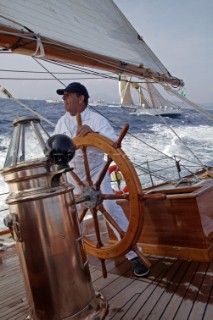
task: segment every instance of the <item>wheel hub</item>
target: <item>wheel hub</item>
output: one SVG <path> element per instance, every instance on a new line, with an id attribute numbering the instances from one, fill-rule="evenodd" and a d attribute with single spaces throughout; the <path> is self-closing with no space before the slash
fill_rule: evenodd
<path id="1" fill-rule="evenodd" d="M 84 202 L 84 206 L 89 209 L 96 207 L 96 205 L 100 204 L 102 202 L 99 197 L 101 193 L 100 190 L 96 190 L 91 186 L 85 186 L 87 187 L 83 187 L 81 194 L 81 198 L 84 198 L 89 199 Z"/>

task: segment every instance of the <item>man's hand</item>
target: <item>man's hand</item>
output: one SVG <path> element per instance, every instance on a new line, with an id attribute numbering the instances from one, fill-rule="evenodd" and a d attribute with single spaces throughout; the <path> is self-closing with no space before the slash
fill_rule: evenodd
<path id="1" fill-rule="evenodd" d="M 89 133 L 95 132 L 87 125 L 83 125 L 79 127 L 78 126 L 77 132 L 77 136 L 84 136 L 88 134 Z"/>

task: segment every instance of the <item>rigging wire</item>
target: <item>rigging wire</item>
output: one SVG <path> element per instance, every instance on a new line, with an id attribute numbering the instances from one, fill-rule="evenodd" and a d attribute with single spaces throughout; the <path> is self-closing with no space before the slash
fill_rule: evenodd
<path id="1" fill-rule="evenodd" d="M 86 51 L 80 48 L 75 47 L 71 47 L 57 42 L 53 40 L 42 39 L 42 43 L 39 35 L 34 32 L 25 26 L 21 25 L 22 24 L 17 23 L 19 25 L 26 29 L 30 34 L 16 33 L 12 32 L 2 31 L 0 33 L 5 34 L 13 35 L 19 39 L 23 39 L 22 38 L 31 40 L 31 42 L 38 42 L 38 38 L 43 50 L 44 44 L 54 46 L 56 46 L 59 53 L 63 54 L 64 57 L 70 57 L 70 53 L 73 53 L 79 55 L 85 59 L 96 63 L 100 63 L 104 65 L 115 69 L 120 73 L 124 72 L 133 75 L 149 79 L 154 76 L 151 74 L 153 73 L 147 74 L 147 69 L 141 66 L 141 70 L 136 71 L 132 71 L 131 68 L 129 70 L 128 62 L 120 61 L 120 66 L 116 65 L 119 61 L 111 62 L 107 61 L 102 58 L 89 56 Z M 176 79 L 176 78 L 172 77 L 166 69 L 166 75 L 164 70 L 162 69 L 162 65 L 158 58 L 154 54 L 148 47 L 144 49 L 149 53 L 149 54 L 158 66 L 162 70 L 162 74 L 155 74 L 155 80 L 160 79 L 163 83 L 163 81 Z M 23 44 L 17 43 L 16 48 L 22 47 L 29 43 Z M 7 17 L 1 16 L 9 21 L 11 19 L 5 18 Z M 17 22 L 13 21 L 11 22 L 15 23 Z M 44 58 L 41 55 L 40 58 Z M 81 50 L 79 53 L 79 49 Z M 66 52 L 69 51 L 69 53 Z"/>
<path id="2" fill-rule="evenodd" d="M 73 70 L 77 70 L 83 73 L 92 75 L 91 74 L 103 77 L 104 78 L 115 80 L 118 80 L 118 76 L 115 76 L 115 75 L 111 73 L 107 73 L 93 70 L 85 67 L 74 65 L 67 62 L 68 63 L 62 62 L 64 63 L 60 62 L 51 60 L 49 59 L 43 58 L 40 60 L 43 60 L 50 63 L 63 67 L 69 69 Z"/>
<path id="3" fill-rule="evenodd" d="M 191 149 L 186 143 L 183 139 L 181 139 L 179 135 L 177 133 L 167 122 L 158 112 L 157 110 L 158 115 L 161 119 L 161 120 L 165 125 L 168 129 L 170 129 L 173 133 L 179 140 L 180 141 L 182 142 L 186 149 L 188 149 L 188 150 L 200 164 L 204 169 L 207 169 L 205 165 L 202 162 L 195 154 Z"/>
<path id="4" fill-rule="evenodd" d="M 100 73 L 92 70 L 84 70 L 86 69 L 78 66 L 75 66 L 68 64 L 68 67 L 67 64 L 59 63 L 48 59 L 40 58 L 33 57 L 34 60 L 49 74 L 53 77 L 53 80 L 57 80 L 58 81 L 63 85 L 65 86 L 65 85 L 59 78 L 55 76 L 55 73 L 51 72 L 39 61 L 37 60 L 41 60 L 58 65 L 71 69 L 77 70 L 81 70 L 81 72 L 86 73 L 100 75 Z M 158 111 L 157 112 L 161 119 L 164 123 L 178 138 L 193 155 L 202 166 L 202 167 L 206 168 L 205 167 L 201 161 L 198 158 L 192 151 L 185 143 L 185 142 L 181 140 L 181 139 L 173 129 L 167 123 L 159 114 Z M 161 151 L 151 146 L 145 142 L 132 135 L 135 138 L 139 140 L 143 143 L 150 147 L 156 151 L 161 153 L 168 158 L 174 160 L 174 158 L 167 155 Z M 112 79 L 112 78 L 117 80 L 117 77 L 110 77 L 109 75 L 105 74 L 101 74 L 101 76 Z M 50 124 L 46 119 L 44 120 L 46 121 Z M 52 126 L 54 124 L 52 123 L 51 123 Z M 35 113 L 34 110 L 33 113 Z M 41 117 L 41 115 L 38 116 Z"/>
<path id="5" fill-rule="evenodd" d="M 144 144 L 157 152 L 162 154 L 168 159 L 175 161 L 176 160 L 172 157 L 166 154 L 162 151 L 150 145 L 146 142 L 140 139 L 133 134 L 129 132 L 126 133 L 135 139 L 143 143 Z M 113 124 L 120 129 L 122 129 L 122 127 L 117 124 L 113 121 L 108 119 L 108 121 L 109 121 Z M 89 104 L 90 108 L 91 108 L 100 114 L 104 117 L 106 118 L 102 113 L 90 105 Z M 182 164 L 181 164 L 183 168 L 190 172 L 191 173 L 192 173 L 187 167 Z M 198 163 L 197 164 L 198 166 Z"/>
<path id="6" fill-rule="evenodd" d="M 45 70 L 49 73 L 47 74 L 50 74 L 53 78 L 61 83 L 61 84 L 65 86 L 66 85 L 51 72 L 39 61 L 38 60 L 36 57 L 32 57 L 34 60 L 35 61 Z"/>
<path id="7" fill-rule="evenodd" d="M 37 115 L 40 118 L 45 121 L 53 127 L 55 126 L 55 124 L 47 119 L 37 112 L 36 112 L 21 102 L 17 99 L 15 98 L 8 92 L 7 95 L 7 96 L 11 98 L 15 101 L 20 105 L 26 109 Z M 169 159 L 174 160 L 172 161 L 176 160 L 174 158 L 169 156 L 156 148 L 150 145 L 144 141 L 140 139 L 134 135 L 130 133 L 128 133 L 128 134 L 144 144 L 155 150 L 155 151 L 160 153 L 162 154 Z M 91 108 L 106 118 L 104 115 L 97 110 L 91 106 L 90 106 Z M 116 123 L 111 120 L 109 121 L 121 129 L 122 129 L 121 127 L 116 124 Z M 183 165 L 182 166 L 191 173 L 191 171 Z M 4 91 L 3 93 L 5 93 Z M 57 78 L 56 79 L 57 81 Z M 9 96 L 8 94 L 9 93 Z"/>
<path id="8" fill-rule="evenodd" d="M 44 71 L 41 71 L 19 70 L 4 69 L 0 69 L 0 72 L 5 72 L 22 73 L 39 74 L 46 74 L 50 72 Z M 83 73 L 81 72 L 75 72 L 77 73 L 71 72 L 59 72 L 53 71 L 51 72 L 52 74 L 71 75 L 79 75 Z"/>
<path id="9" fill-rule="evenodd" d="M 26 109 L 40 117 L 41 119 L 45 121 L 53 127 L 55 126 L 55 124 L 47 119 L 37 112 L 36 112 L 21 102 L 10 94 L 8 95 L 7 93 L 7 96 L 11 98 L 15 101 L 20 105 Z M 150 145 L 144 141 L 140 139 L 134 135 L 128 132 L 128 134 L 139 141 L 143 143 L 149 147 L 162 154 L 167 158 L 174 161 L 174 158 L 169 156 L 156 148 Z M 161 176 L 155 174 L 155 172 L 144 168 L 139 164 L 134 163 L 134 165 L 138 165 L 136 166 L 141 169 L 141 171 L 145 172 L 146 173 L 150 173 L 160 179 L 165 180 L 167 180 Z M 91 108 L 106 118 L 103 114 L 91 106 L 89 107 Z M 122 127 L 121 127 L 111 120 L 109 121 L 119 128 L 122 129 Z M 191 171 L 183 165 L 182 166 L 186 169 L 191 173 Z"/>
<path id="10" fill-rule="evenodd" d="M 181 138 L 177 133 L 167 122 L 161 115 L 158 110 L 158 108 L 154 108 L 154 109 L 163 123 L 165 124 L 167 128 L 171 130 L 176 137 L 180 140 L 185 147 L 193 156 L 204 169 L 208 169 L 206 167 L 201 161 L 195 154 L 191 149 L 185 142 L 185 141 L 181 139 Z M 161 96 L 157 90 L 157 89 L 154 88 L 155 90 L 152 94 L 159 98 L 164 100 L 166 101 L 166 99 L 163 99 L 165 98 Z M 147 88 L 146 91 L 148 91 Z M 131 80 L 130 82 L 132 82 Z M 164 85 L 163 87 L 165 87 Z"/>
<path id="11" fill-rule="evenodd" d="M 180 94 L 172 89 L 168 86 L 166 86 L 162 84 L 161 84 L 163 88 L 167 91 L 169 91 L 170 94 L 174 95 L 184 102 L 191 106 L 196 110 L 203 114 L 209 119 L 213 120 L 213 116 L 202 108 L 185 97 L 180 95 Z"/>
<path id="12" fill-rule="evenodd" d="M 16 21 L 2 15 L 0 15 L 0 17 L 6 20 L 18 25 L 28 30 L 29 31 L 28 27 L 27 29 L 23 24 L 21 24 Z"/>
<path id="13" fill-rule="evenodd" d="M 151 174 L 152 176 L 156 176 L 154 177 L 164 181 L 168 181 L 168 179 L 160 175 L 155 173 L 157 171 L 155 171 L 148 169 L 147 169 L 143 167 L 139 164 L 138 164 L 133 161 L 131 161 L 136 169 L 138 168 L 141 171 L 146 174 Z M 142 175 L 141 173 L 140 176 Z"/>
<path id="14" fill-rule="evenodd" d="M 34 81 L 35 79 L 35 81 L 37 80 L 42 81 L 49 80 L 47 81 L 55 80 L 57 80 L 56 79 L 52 78 L 18 78 L 12 77 L 14 78 L 4 77 L 0 77 L 0 80 L 16 80 L 14 81 L 18 80 L 25 81 L 29 80 Z M 92 78 L 91 77 L 89 78 L 82 78 L 84 77 L 79 78 L 75 77 L 76 78 L 59 78 L 57 79 L 59 81 L 62 80 L 104 80 L 101 78 L 94 78 L 96 77 Z"/>

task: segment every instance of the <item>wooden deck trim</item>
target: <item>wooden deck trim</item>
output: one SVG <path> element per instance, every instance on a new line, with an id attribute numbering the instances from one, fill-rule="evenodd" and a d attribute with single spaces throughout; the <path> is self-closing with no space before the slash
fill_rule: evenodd
<path id="1" fill-rule="evenodd" d="M 148 254 L 164 255 L 165 256 L 169 255 L 174 257 L 205 262 L 213 260 L 213 179 L 201 181 L 198 189 L 193 186 L 184 188 L 183 187 L 175 189 L 165 190 L 171 193 L 165 197 L 167 199 L 149 200 L 144 201 L 144 221 L 141 235 L 137 243 L 144 248 L 144 252 Z M 122 208 L 128 218 L 129 212 L 128 201 L 124 200 L 118 200 L 117 202 Z M 108 228 L 110 239 L 114 240 L 113 232 Z M 191 188 L 191 193 L 177 193 L 177 190 L 184 192 L 185 189 L 188 192 Z M 154 189 L 149 192 L 158 192 L 158 189 Z M 164 189 L 159 192 L 163 193 Z"/>
<path id="2" fill-rule="evenodd" d="M 172 247 L 161 245 L 155 245 L 144 243 L 141 246 L 145 254 L 150 254 L 151 251 L 153 255 L 154 255 L 175 257 L 190 260 L 194 260 L 196 261 L 199 256 L 200 261 L 206 262 L 213 261 L 213 244 L 207 248 L 203 249 L 186 247 L 182 246 L 170 246 Z"/>

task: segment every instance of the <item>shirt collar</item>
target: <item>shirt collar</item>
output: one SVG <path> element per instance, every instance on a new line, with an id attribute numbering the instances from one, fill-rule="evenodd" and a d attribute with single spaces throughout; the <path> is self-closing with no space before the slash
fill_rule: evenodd
<path id="1" fill-rule="evenodd" d="M 88 120 L 90 117 L 90 112 L 89 107 L 85 107 L 87 108 L 81 113 L 82 120 Z"/>
<path id="2" fill-rule="evenodd" d="M 85 110 L 84 111 L 80 113 L 82 120 L 89 120 L 90 118 L 90 110 L 88 106 L 87 106 Z M 67 113 L 71 119 L 74 119 L 72 120 L 76 121 L 76 116 L 71 116 L 67 111 Z"/>

